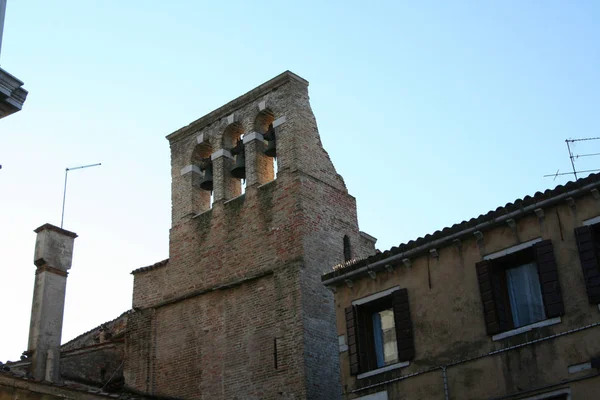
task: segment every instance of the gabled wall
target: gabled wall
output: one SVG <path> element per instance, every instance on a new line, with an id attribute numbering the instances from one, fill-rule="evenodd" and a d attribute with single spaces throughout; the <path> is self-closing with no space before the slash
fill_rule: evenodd
<path id="1" fill-rule="evenodd" d="M 350 196 L 322 146 L 314 117 L 310 108 L 306 80 L 287 72 L 168 136 L 171 145 L 173 222 L 170 237 L 170 258 L 165 266 L 135 273 L 133 305 L 136 311 L 131 317 L 125 378 L 127 384 L 145 392 L 188 398 L 214 398 L 277 399 L 286 398 L 335 399 L 341 395 L 332 295 L 320 283 L 320 276 L 331 264 L 343 261 L 343 237 L 348 234 L 356 256 L 363 255 L 369 247 L 362 244 L 357 222 L 355 200 Z M 247 178 L 245 194 L 239 195 L 239 183 L 228 173 L 234 162 L 228 155 L 234 136 L 244 133 Z M 272 181 L 265 179 L 274 176 L 264 172 L 271 162 L 263 157 L 263 118 L 272 121 L 276 136 L 277 154 L 277 177 Z M 212 208 L 198 186 L 203 173 L 194 161 L 206 157 L 206 148 L 211 150 L 214 181 Z"/>

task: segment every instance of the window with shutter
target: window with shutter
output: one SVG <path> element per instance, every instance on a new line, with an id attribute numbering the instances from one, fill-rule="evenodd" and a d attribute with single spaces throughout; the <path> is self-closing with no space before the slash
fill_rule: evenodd
<path id="1" fill-rule="evenodd" d="M 600 265 L 598 260 L 600 252 L 600 224 L 579 227 L 575 229 L 575 234 L 582 268 L 588 297 L 590 304 L 596 304 L 600 303 Z"/>
<path id="2" fill-rule="evenodd" d="M 564 307 L 558 277 L 557 266 L 551 241 L 546 240 L 533 242 L 530 247 L 520 248 L 513 252 L 506 252 L 501 256 L 490 258 L 477 263 L 476 268 L 483 308 L 487 334 L 494 335 L 514 329 L 531 325 L 547 319 L 557 317 L 564 314 Z"/>
<path id="3" fill-rule="evenodd" d="M 350 363 L 351 374 L 355 375 L 367 373 L 371 371 L 386 370 L 402 366 L 408 361 L 413 359 L 415 353 L 413 335 L 413 330 L 408 299 L 408 293 L 406 289 L 396 289 L 385 291 L 380 297 L 376 294 L 369 297 L 368 301 L 357 301 L 345 310 L 346 314 L 346 324 L 348 339 L 348 352 Z"/>

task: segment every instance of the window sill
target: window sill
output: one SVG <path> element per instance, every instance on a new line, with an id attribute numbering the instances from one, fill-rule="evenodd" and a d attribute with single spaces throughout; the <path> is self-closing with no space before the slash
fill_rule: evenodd
<path id="1" fill-rule="evenodd" d="M 405 367 L 411 364 L 410 363 L 409 361 L 404 361 L 406 362 L 401 362 L 384 367 L 373 370 L 357 375 L 357 379 L 361 379 L 369 377 L 376 375 L 393 370 Z"/>
<path id="2" fill-rule="evenodd" d="M 212 207 L 206 210 L 196 214 L 192 216 L 192 219 L 195 219 L 205 214 L 212 212 Z"/>
<path id="3" fill-rule="evenodd" d="M 553 318 L 541 321 L 528 325 L 524 326 L 492 336 L 492 340 L 495 341 L 501 340 L 510 337 L 518 335 L 533 330 L 533 329 L 557 324 L 561 322 L 561 317 Z"/>
<path id="4" fill-rule="evenodd" d="M 246 195 L 244 194 L 246 193 L 241 193 L 241 194 L 235 197 L 225 201 L 224 202 L 223 204 L 225 205 L 236 200 L 238 200 Z"/>

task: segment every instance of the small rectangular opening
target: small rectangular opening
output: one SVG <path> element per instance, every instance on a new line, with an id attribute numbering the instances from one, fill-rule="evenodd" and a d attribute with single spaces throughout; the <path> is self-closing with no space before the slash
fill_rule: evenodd
<path id="1" fill-rule="evenodd" d="M 277 342 L 277 338 L 275 337 L 273 342 L 273 346 L 274 364 L 274 369 L 278 369 L 278 361 Z"/>

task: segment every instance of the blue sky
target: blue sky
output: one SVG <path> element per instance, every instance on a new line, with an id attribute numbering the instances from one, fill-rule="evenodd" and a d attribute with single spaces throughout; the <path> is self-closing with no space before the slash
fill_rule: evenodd
<path id="1" fill-rule="evenodd" d="M 378 238 L 378 247 L 383 250 L 485 212 L 523 196 L 566 182 L 570 177 L 543 178 L 544 174 L 571 170 L 564 139 L 600 136 L 598 109 L 600 102 L 600 3 L 593 1 L 416 2 L 376 1 L 370 4 L 354 1 L 307 2 L 93 1 L 67 0 L 60 1 L 8 0 L 0 66 L 23 80 L 30 93 L 22 112 L 0 120 L 0 255 L 0 292 L 3 296 L 2 318 L 12 329 L 0 329 L 0 360 L 16 359 L 26 347 L 34 272 L 32 261 L 36 227 L 46 222 L 59 224 L 65 167 L 102 162 L 102 167 L 70 172 L 64 228 L 77 232 L 74 263 L 69 279 L 63 341 L 119 315 L 131 306 L 132 279 L 128 272 L 168 257 L 168 231 L 170 224 L 170 159 L 165 136 L 287 69 L 309 80 L 311 100 L 324 146 L 357 202 L 360 228 Z M 576 144 L 575 154 L 600 152 L 600 140 Z M 598 168 L 600 158 L 577 159 L 577 169 Z"/>

